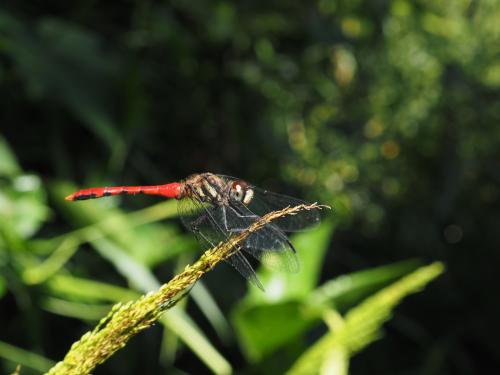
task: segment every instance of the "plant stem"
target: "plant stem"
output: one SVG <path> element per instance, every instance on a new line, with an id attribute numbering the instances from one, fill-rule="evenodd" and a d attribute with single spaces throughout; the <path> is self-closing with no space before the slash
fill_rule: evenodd
<path id="1" fill-rule="evenodd" d="M 104 362 L 117 351 L 126 345 L 129 339 L 138 333 L 154 324 L 160 317 L 164 311 L 172 306 L 188 293 L 190 287 L 207 272 L 211 270 L 215 265 L 229 257 L 239 250 L 239 245 L 250 235 L 263 227 L 270 222 L 284 216 L 293 215 L 304 210 L 320 209 L 326 207 L 315 203 L 310 205 L 298 205 L 269 213 L 256 221 L 244 231 L 233 236 L 204 253 L 193 265 L 186 266 L 185 270 L 163 285 L 158 291 L 146 294 L 137 300 L 126 303 L 119 303 L 114 306 L 107 316 L 103 318 L 93 330 L 84 334 L 79 340 L 73 344 L 63 360 L 57 363 L 47 374 L 53 375 L 66 374 L 87 374 L 94 370 L 96 366 Z"/>

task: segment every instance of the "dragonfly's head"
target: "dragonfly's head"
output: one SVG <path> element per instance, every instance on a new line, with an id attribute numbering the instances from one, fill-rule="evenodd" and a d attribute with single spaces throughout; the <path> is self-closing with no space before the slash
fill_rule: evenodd
<path id="1" fill-rule="evenodd" d="M 246 205 L 250 204 L 253 198 L 254 194 L 253 190 L 248 183 L 242 180 L 236 180 L 231 184 L 230 194 L 231 198 L 237 201 L 241 202 Z"/>

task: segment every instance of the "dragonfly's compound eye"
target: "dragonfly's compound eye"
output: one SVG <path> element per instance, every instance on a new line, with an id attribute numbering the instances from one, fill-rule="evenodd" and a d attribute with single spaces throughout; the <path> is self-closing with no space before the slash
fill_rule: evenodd
<path id="1" fill-rule="evenodd" d="M 254 191 L 252 189 L 248 188 L 247 190 L 246 188 L 245 194 L 243 199 L 243 203 L 246 205 L 248 205 L 252 200 L 254 195 Z"/>
<path id="2" fill-rule="evenodd" d="M 235 181 L 232 186 L 231 193 L 232 198 L 245 204 L 246 205 L 250 203 L 253 198 L 254 193 L 252 189 L 250 188 L 249 188 L 248 184 L 243 181 Z"/>
<path id="3" fill-rule="evenodd" d="M 231 192 L 232 197 L 236 200 L 239 201 L 243 201 L 245 194 L 245 192 L 241 184 L 235 182 L 232 187 Z"/>

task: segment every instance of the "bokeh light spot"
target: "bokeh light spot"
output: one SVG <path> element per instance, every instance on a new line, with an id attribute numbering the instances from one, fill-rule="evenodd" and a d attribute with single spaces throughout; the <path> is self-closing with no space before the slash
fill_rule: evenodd
<path id="1" fill-rule="evenodd" d="M 368 138 L 375 138 L 379 136 L 383 132 L 384 128 L 384 124 L 378 119 L 374 118 L 367 122 L 365 126 L 364 131 L 364 135 Z"/>
<path id="2" fill-rule="evenodd" d="M 331 192 L 335 192 L 340 191 L 344 187 L 344 183 L 343 180 L 339 174 L 335 173 L 333 173 L 326 179 L 325 184 L 326 188 Z"/>
<path id="3" fill-rule="evenodd" d="M 345 17 L 341 22 L 341 27 L 344 34 L 349 37 L 355 38 L 359 36 L 362 32 L 362 26 L 363 26 L 360 20 L 356 18 L 352 17 Z"/>
<path id="4" fill-rule="evenodd" d="M 397 157 L 399 155 L 400 151 L 400 147 L 398 143 L 392 140 L 391 140 L 384 142 L 381 147 L 381 152 L 383 156 L 387 159 L 393 159 Z"/>
<path id="5" fill-rule="evenodd" d="M 347 49 L 343 47 L 336 47 L 333 51 L 331 58 L 332 63 L 334 71 L 334 75 L 336 80 L 340 86 L 349 86 L 354 78 L 356 72 L 357 66 L 356 60 L 353 54 Z"/>

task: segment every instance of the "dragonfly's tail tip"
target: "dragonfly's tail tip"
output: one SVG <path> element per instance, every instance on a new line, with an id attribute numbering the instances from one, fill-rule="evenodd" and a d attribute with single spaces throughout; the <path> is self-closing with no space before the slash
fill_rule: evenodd
<path id="1" fill-rule="evenodd" d="M 74 201 L 74 194 L 73 194 L 66 196 L 64 199 L 68 201 Z"/>

